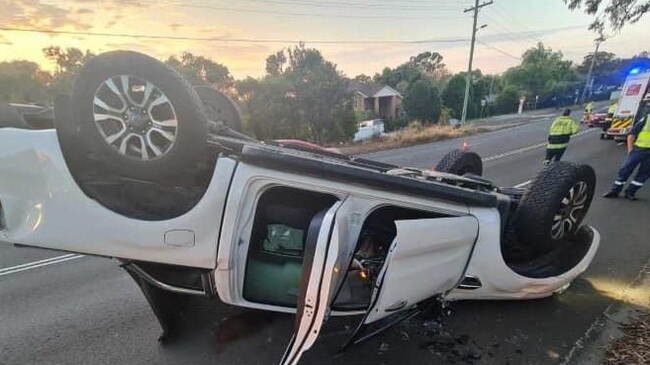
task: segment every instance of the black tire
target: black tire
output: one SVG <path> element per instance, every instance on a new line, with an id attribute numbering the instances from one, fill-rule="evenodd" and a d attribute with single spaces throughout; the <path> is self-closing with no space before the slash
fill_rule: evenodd
<path id="1" fill-rule="evenodd" d="M 238 132 L 242 132 L 242 120 L 241 113 L 238 106 L 231 98 L 219 91 L 209 86 L 196 86 L 195 90 L 199 97 L 203 105 L 207 117 L 210 121 L 222 124 Z"/>
<path id="2" fill-rule="evenodd" d="M 591 166 L 560 161 L 551 163 L 542 170 L 531 184 L 521 200 L 515 214 L 514 225 L 515 234 L 522 247 L 538 254 L 551 251 L 561 243 L 575 234 L 588 210 L 594 195 L 596 181 L 595 172 Z M 581 209 L 571 209 L 581 205 Z M 555 224 L 558 216 L 559 226 Z M 575 214 L 568 214 L 571 210 Z M 565 198 L 569 201 L 564 203 Z"/>
<path id="3" fill-rule="evenodd" d="M 482 160 L 478 154 L 474 152 L 467 152 L 459 149 L 455 149 L 447 153 L 438 163 L 435 168 L 436 171 L 460 175 L 470 174 L 478 176 L 482 176 L 483 168 Z"/>
<path id="4" fill-rule="evenodd" d="M 153 58 L 139 53 L 128 51 L 115 51 L 102 54 L 88 61 L 80 71 L 74 83 L 72 101 L 75 116 L 68 121 L 69 125 L 62 128 L 75 131 L 74 148 L 77 152 L 92 156 L 93 160 L 107 167 L 108 171 L 117 175 L 140 180 L 145 180 L 167 185 L 192 185 L 197 177 L 205 173 L 208 125 L 200 99 L 189 83 L 176 71 Z M 149 81 L 155 88 L 148 99 L 153 99 L 161 94 L 167 98 L 162 103 L 175 121 L 172 132 L 166 134 L 173 137 L 163 150 L 157 147 L 155 151 L 144 144 L 156 138 L 164 143 L 163 137 L 146 134 L 151 129 L 165 129 L 164 122 L 153 118 L 154 111 L 162 105 L 145 99 L 146 92 L 143 85 L 137 90 L 135 84 L 129 83 L 128 92 L 124 86 L 117 87 L 123 94 L 119 98 L 125 100 L 124 95 L 135 98 L 138 92 L 142 93 L 141 111 L 144 116 L 138 117 L 144 125 L 136 132 L 127 131 L 127 128 L 135 128 L 131 118 L 127 119 L 125 113 L 136 113 L 126 109 L 130 104 L 123 101 L 112 108 L 117 109 L 124 107 L 124 111 L 112 112 L 123 118 L 120 125 L 117 120 L 105 119 L 100 123 L 111 122 L 118 125 L 112 130 L 124 128 L 122 132 L 115 133 L 125 137 L 115 140 L 113 146 L 107 141 L 106 132 L 96 120 L 96 113 L 104 113 L 109 109 L 102 109 L 96 103 L 96 93 L 110 94 L 107 82 L 112 79 L 114 84 L 118 84 L 121 74 L 144 85 Z M 131 144 L 134 138 L 139 142 L 142 158 L 135 157 L 119 151 L 119 146 L 128 138 Z M 138 150 L 138 145 L 129 145 L 129 151 Z M 154 128 L 153 122 L 161 123 Z M 150 127 L 146 130 L 147 120 Z"/>

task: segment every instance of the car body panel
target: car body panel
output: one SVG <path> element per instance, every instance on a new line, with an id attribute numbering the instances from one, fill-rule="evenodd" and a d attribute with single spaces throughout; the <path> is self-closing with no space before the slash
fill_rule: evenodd
<path id="1" fill-rule="evenodd" d="M 329 308 L 329 304 L 332 300 L 332 293 L 330 289 L 337 264 L 338 252 L 338 245 L 330 241 L 334 227 L 334 220 L 341 203 L 337 202 L 325 213 L 320 222 L 316 222 L 319 226 L 314 246 L 305 248 L 306 253 L 303 263 L 303 268 L 299 296 L 297 302 L 296 325 L 295 331 L 280 364 L 285 365 L 292 365 L 297 364 L 303 353 L 313 346 L 319 334 Z M 307 237 L 307 246 L 311 238 Z"/>
<path id="2" fill-rule="evenodd" d="M 514 271 L 505 261 L 502 253 L 501 242 L 498 238 L 500 234 L 500 216 L 491 209 L 477 208 L 472 208 L 471 212 L 481 223 L 481 227 L 477 241 L 465 275 L 471 277 L 480 279 L 481 287 L 469 290 L 457 287 L 444 298 L 451 301 L 456 300 L 516 300 L 542 298 L 550 296 L 561 289 L 586 270 L 592 261 L 598 249 L 600 241 L 600 235 L 595 229 L 589 228 L 593 233 L 593 237 L 584 255 L 574 267 L 559 275 L 542 278 L 533 278 L 521 275 Z"/>
<path id="3" fill-rule="evenodd" d="M 270 188 L 280 186 L 295 188 L 332 195 L 343 202 L 335 222 L 336 228 L 333 238 L 339 247 L 339 270 L 343 271 L 349 263 L 362 225 L 368 215 L 374 210 L 384 206 L 395 206 L 455 216 L 466 215 L 469 211 L 467 205 L 429 199 L 370 188 L 364 186 L 323 179 L 307 175 L 281 171 L 243 163 L 239 163 L 232 182 L 223 222 L 217 257 L 217 268 L 215 272 L 215 280 L 217 291 L 221 300 L 226 303 L 239 306 L 290 313 L 297 312 L 295 308 L 248 302 L 243 296 L 244 276 L 246 261 L 257 203 L 261 195 Z M 337 277 L 335 282 L 340 283 L 343 277 Z"/>
<path id="4" fill-rule="evenodd" d="M 471 216 L 397 221 L 397 235 L 392 245 L 376 284 L 373 302 L 364 321 L 365 324 L 375 322 L 399 311 L 407 309 L 422 301 L 444 293 L 454 288 L 462 278 L 478 234 L 478 220 Z"/>
<path id="5" fill-rule="evenodd" d="M 371 323 L 401 311 L 406 310 L 425 300 L 450 290 L 456 286 L 464 272 L 478 233 L 478 220 L 470 216 L 443 218 L 419 219 L 396 221 L 397 233 L 376 282 L 373 303 L 364 317 L 364 324 Z M 323 323 L 333 301 L 338 282 L 336 278 L 343 271 L 338 269 L 343 264 L 347 264 L 346 254 L 340 255 L 339 249 L 351 246 L 334 238 L 336 233 L 335 217 L 350 212 L 340 211 L 341 204 L 337 203 L 327 212 L 319 232 L 318 246 L 310 259 L 306 257 L 304 265 L 309 265 L 308 270 L 303 267 L 303 276 L 309 270 L 309 277 L 301 279 L 307 282 L 302 289 L 298 301 L 295 332 L 281 363 L 283 365 L 296 364 L 304 352 L 311 348 L 318 336 Z"/>
<path id="6" fill-rule="evenodd" d="M 219 160 L 210 185 L 200 202 L 189 212 L 179 217 L 163 221 L 146 221 L 129 218 L 112 211 L 86 196 L 76 183 L 67 167 L 54 130 L 31 131 L 7 128 L 0 130 L 0 174 L 0 194 L 7 227 L 0 231 L 0 239 L 7 242 L 80 253 L 147 261 L 202 268 L 214 268 L 216 264 L 216 247 L 225 200 L 229 182 L 236 162 L 228 159 Z M 193 236 L 193 240 L 185 240 L 185 245 L 177 245 L 173 242 L 165 243 L 165 236 L 175 232 L 185 232 Z"/>

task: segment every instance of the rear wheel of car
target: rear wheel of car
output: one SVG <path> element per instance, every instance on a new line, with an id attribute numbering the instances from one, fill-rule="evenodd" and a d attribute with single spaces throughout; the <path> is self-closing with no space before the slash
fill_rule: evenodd
<path id="1" fill-rule="evenodd" d="M 539 173 L 522 198 L 515 214 L 514 228 L 517 239 L 523 248 L 530 252 L 538 254 L 551 251 L 574 235 L 580 226 L 588 210 L 593 198 L 596 180 L 594 169 L 589 166 L 560 161 L 549 164 Z"/>
<path id="2" fill-rule="evenodd" d="M 224 125 L 238 132 L 242 132 L 242 119 L 240 110 L 236 103 L 229 97 L 223 93 L 209 86 L 196 86 L 195 90 L 203 105 L 207 117 L 210 122 Z"/>
<path id="3" fill-rule="evenodd" d="M 478 176 L 482 176 L 483 168 L 482 160 L 478 154 L 474 152 L 463 151 L 458 148 L 447 153 L 438 163 L 435 168 L 436 171 L 460 175 L 470 174 Z"/>
<path id="4" fill-rule="evenodd" d="M 65 122 L 72 125 L 60 126 L 67 131 L 73 131 L 72 141 L 75 152 L 88 156 L 114 174 L 133 179 L 144 180 L 165 185 L 193 185 L 206 168 L 208 124 L 200 99 L 189 83 L 174 70 L 149 56 L 129 51 L 115 51 L 102 54 L 88 61 L 80 71 L 73 85 L 72 104 L 75 116 Z"/>

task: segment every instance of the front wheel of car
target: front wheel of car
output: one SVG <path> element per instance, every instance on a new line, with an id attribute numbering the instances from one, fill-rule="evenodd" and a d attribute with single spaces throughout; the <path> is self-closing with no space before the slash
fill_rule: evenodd
<path id="1" fill-rule="evenodd" d="M 594 195 L 596 179 L 594 170 L 591 166 L 560 161 L 549 164 L 535 178 L 522 198 L 515 214 L 514 227 L 518 241 L 526 248 L 535 253 L 543 253 L 551 251 L 570 238 L 577 232 L 588 210 Z"/>
<path id="2" fill-rule="evenodd" d="M 73 124 L 65 128 L 75 132 L 73 148 L 79 153 L 91 156 L 94 161 L 116 175 L 163 184 L 177 185 L 194 183 L 205 167 L 208 125 L 201 101 L 195 91 L 179 73 L 155 59 L 139 53 L 127 51 L 115 51 L 102 54 L 88 61 L 80 71 L 73 85 L 72 104 L 75 116 L 65 122 Z"/>

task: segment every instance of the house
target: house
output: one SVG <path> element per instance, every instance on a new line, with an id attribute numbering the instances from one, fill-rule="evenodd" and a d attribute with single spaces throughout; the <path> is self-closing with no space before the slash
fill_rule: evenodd
<path id="1" fill-rule="evenodd" d="M 376 117 L 387 120 L 395 119 L 400 115 L 402 100 L 402 96 L 399 92 L 387 85 L 375 84 L 368 84 L 353 80 L 350 83 L 350 90 L 354 92 L 355 102 L 355 109 L 358 111 L 372 111 Z"/>

